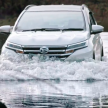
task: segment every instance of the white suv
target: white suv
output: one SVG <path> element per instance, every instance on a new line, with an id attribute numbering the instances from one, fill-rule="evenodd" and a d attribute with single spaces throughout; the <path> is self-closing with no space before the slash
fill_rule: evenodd
<path id="1" fill-rule="evenodd" d="M 74 5 L 48 5 L 42 6 L 28 5 L 23 11 L 18 18 L 8 38 L 3 46 L 2 51 L 1 53 L 6 55 L 8 53 L 13 56 L 20 54 L 20 55 L 27 56 L 32 58 L 34 56 L 38 54 L 42 55 L 46 55 L 50 57 L 55 57 L 67 60 L 68 61 L 79 60 L 83 60 L 87 58 L 92 58 L 97 60 L 101 60 L 103 55 L 103 45 L 102 40 L 99 34 L 103 31 L 104 27 L 97 25 L 92 13 L 85 5 L 80 6 Z M 6 33 L 10 32 L 11 26 L 1 26 L 0 28 L 0 32 Z"/>

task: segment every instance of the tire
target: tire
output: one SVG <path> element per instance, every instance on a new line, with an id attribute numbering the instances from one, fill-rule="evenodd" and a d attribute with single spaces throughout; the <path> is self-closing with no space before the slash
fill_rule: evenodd
<path id="1" fill-rule="evenodd" d="M 103 55 L 104 57 L 104 51 L 102 46 L 101 58 L 101 62 L 102 60 Z"/>
<path id="2" fill-rule="evenodd" d="M 95 53 L 93 53 L 93 58 L 95 61 Z"/>

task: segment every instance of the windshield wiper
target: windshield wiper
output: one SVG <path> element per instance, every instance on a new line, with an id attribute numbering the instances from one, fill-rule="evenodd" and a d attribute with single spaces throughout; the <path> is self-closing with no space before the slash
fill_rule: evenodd
<path id="1" fill-rule="evenodd" d="M 38 29 L 34 29 L 22 30 L 23 32 L 28 31 L 60 31 L 62 29 L 56 28 L 36 28 Z"/>
<path id="2" fill-rule="evenodd" d="M 85 29 L 82 28 L 65 28 L 67 29 L 62 29 L 62 31 L 81 31 Z"/>
<path id="3" fill-rule="evenodd" d="M 23 32 L 28 31 L 36 31 L 34 32 L 39 31 L 81 31 L 85 29 L 81 28 L 67 28 L 63 29 L 55 28 L 36 28 L 38 29 L 34 29 L 22 30 Z"/>

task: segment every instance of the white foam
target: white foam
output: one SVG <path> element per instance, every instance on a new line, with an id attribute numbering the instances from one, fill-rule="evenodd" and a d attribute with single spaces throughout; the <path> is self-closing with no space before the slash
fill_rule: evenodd
<path id="1" fill-rule="evenodd" d="M 103 41 L 104 41 L 105 55 L 103 58 L 104 61 L 101 62 L 92 60 L 88 60 L 80 62 L 65 62 L 57 60 L 56 61 L 52 60 L 43 61 L 42 59 L 40 60 L 39 61 L 39 57 L 34 57 L 32 61 L 31 60 L 21 61 L 21 59 L 17 57 L 17 60 L 15 57 L 15 60 L 9 60 L 3 57 L 0 57 L 0 80 L 21 80 L 36 79 L 40 78 L 41 79 L 53 79 L 70 80 L 85 80 L 89 79 L 104 80 L 108 80 L 108 62 L 107 58 L 108 54 L 108 46 L 106 38 L 107 38 L 108 40 L 107 35 L 106 35 L 102 37 Z"/>
<path id="2" fill-rule="evenodd" d="M 44 61 L 40 60 L 40 62 L 38 57 L 36 57 L 32 60 L 28 60 L 23 62 L 18 62 L 7 60 L 1 59 L 0 62 L 0 80 L 20 80 L 37 79 L 53 79 L 70 80 L 85 80 L 91 78 L 89 79 L 104 80 L 108 80 L 108 63 L 107 59 L 103 58 L 107 61 L 98 62 L 100 61 L 88 60 L 80 62 L 65 62 L 57 60 L 54 61 L 50 60 Z"/>

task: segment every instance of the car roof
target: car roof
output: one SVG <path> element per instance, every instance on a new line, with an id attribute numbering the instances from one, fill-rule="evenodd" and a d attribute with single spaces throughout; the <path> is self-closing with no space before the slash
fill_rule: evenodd
<path id="1" fill-rule="evenodd" d="M 28 11 L 82 11 L 82 6 L 78 5 L 40 5 L 42 6 L 29 5 L 28 8 L 25 9 Z"/>

